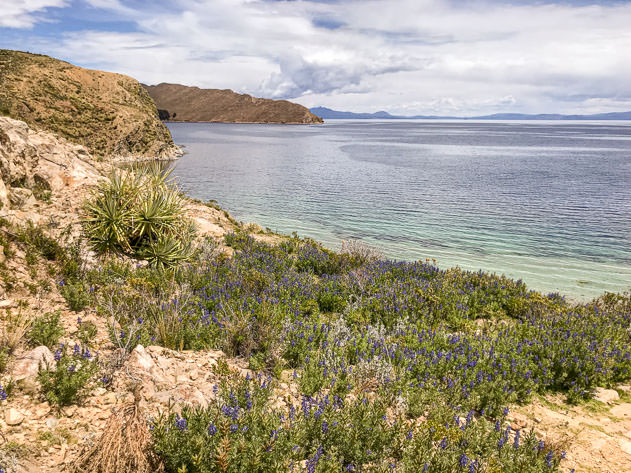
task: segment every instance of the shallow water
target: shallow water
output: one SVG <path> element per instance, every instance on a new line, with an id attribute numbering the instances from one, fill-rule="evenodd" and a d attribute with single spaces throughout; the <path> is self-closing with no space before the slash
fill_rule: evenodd
<path id="1" fill-rule="evenodd" d="M 548 292 L 559 292 L 574 299 L 586 299 L 608 291 L 623 291 L 631 287 L 631 122 L 514 122 L 360 121 L 330 120 L 326 125 L 302 126 L 216 124 L 197 123 L 168 125 L 177 144 L 184 145 L 187 153 L 175 166 L 175 174 L 182 188 L 192 196 L 206 200 L 213 199 L 242 221 L 253 221 L 277 231 L 313 237 L 336 249 L 342 239 L 357 238 L 382 249 L 388 257 L 410 260 L 436 258 L 440 267 L 458 266 L 473 270 L 483 269 L 523 280 L 532 288 Z"/>

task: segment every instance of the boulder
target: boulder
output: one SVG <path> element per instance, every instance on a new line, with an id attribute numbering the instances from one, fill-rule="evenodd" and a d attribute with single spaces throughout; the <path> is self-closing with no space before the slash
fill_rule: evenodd
<path id="1" fill-rule="evenodd" d="M 158 366 L 149 352 L 141 345 L 137 345 L 131 354 L 126 364 L 129 370 L 136 376 L 141 378 L 146 383 L 147 382 L 158 385 L 169 386 L 173 383 L 172 377 L 165 373 L 167 367 Z"/>
<path id="2" fill-rule="evenodd" d="M 611 403 L 616 401 L 620 399 L 620 397 L 617 391 L 612 389 L 596 388 L 594 395 L 594 399 L 601 402 L 606 403 Z"/>
<path id="3" fill-rule="evenodd" d="M 44 365 L 47 363 L 51 365 L 55 365 L 54 357 L 51 351 L 45 346 L 40 346 L 30 351 L 25 353 L 20 357 L 17 360 L 12 370 L 11 375 L 15 381 L 36 377 L 39 371 L 40 364 Z"/>

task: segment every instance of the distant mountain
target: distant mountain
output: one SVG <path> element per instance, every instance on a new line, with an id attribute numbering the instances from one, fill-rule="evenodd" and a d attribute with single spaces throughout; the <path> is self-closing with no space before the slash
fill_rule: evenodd
<path id="1" fill-rule="evenodd" d="M 301 105 L 284 100 L 272 100 L 253 97 L 249 95 L 236 93 L 231 90 L 203 89 L 176 84 L 161 83 L 153 86 L 143 86 L 155 102 L 160 114 L 160 118 L 173 121 L 194 122 L 266 123 L 284 123 L 299 124 L 322 123 L 322 119 Z"/>
<path id="2" fill-rule="evenodd" d="M 398 118 L 384 111 L 381 111 L 373 113 L 358 113 L 338 111 L 323 107 L 315 107 L 310 109 L 311 112 L 324 119 L 393 119 Z"/>
<path id="3" fill-rule="evenodd" d="M 483 120 L 631 120 L 631 111 L 627 112 L 618 112 L 584 115 L 541 114 L 500 113 L 489 115 L 468 117 L 424 115 L 406 116 L 392 115 L 385 111 L 381 111 L 374 113 L 359 113 L 338 111 L 323 107 L 317 107 L 309 109 L 313 113 L 325 119 L 460 119 Z"/>

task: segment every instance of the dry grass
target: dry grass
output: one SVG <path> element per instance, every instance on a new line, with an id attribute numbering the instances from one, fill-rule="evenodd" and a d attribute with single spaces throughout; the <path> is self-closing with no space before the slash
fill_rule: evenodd
<path id="1" fill-rule="evenodd" d="M 136 388 L 134 395 L 134 402 L 115 411 L 108 420 L 101 438 L 83 452 L 75 462 L 71 471 L 75 473 L 119 473 L 123 472 L 146 473 L 159 473 L 164 471 L 161 461 L 153 451 L 151 435 L 144 415 L 139 405 L 140 397 L 140 389 Z"/>
<path id="2" fill-rule="evenodd" d="M 7 310 L 5 316 L 2 321 L 2 329 L 0 335 L 0 341 L 2 347 L 6 347 L 9 353 L 13 353 L 17 347 L 24 338 L 29 329 L 30 329 L 33 317 L 31 313 L 22 307 L 20 307 L 15 315 L 11 310 Z"/>

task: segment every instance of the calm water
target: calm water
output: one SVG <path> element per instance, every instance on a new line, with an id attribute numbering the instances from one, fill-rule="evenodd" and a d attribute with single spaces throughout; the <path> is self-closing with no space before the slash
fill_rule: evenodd
<path id="1" fill-rule="evenodd" d="M 458 266 L 473 270 L 482 269 L 525 280 L 530 287 L 548 292 L 557 291 L 574 299 L 585 299 L 609 291 L 622 291 L 631 287 L 631 122 L 526 122 L 339 121 L 317 126 L 244 125 L 227 124 L 168 124 L 176 143 L 184 145 L 187 153 L 176 165 L 175 173 L 182 188 L 195 198 L 214 199 L 240 220 L 256 222 L 275 231 L 311 236 L 336 249 L 342 239 L 356 238 L 383 249 L 387 256 L 406 260 L 436 258 L 440 267 Z"/>

